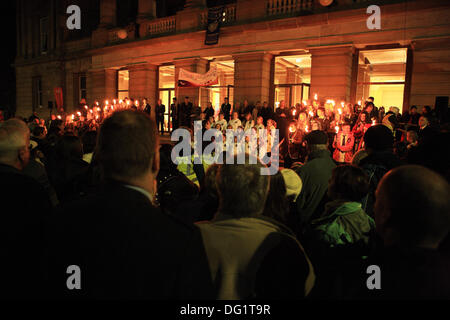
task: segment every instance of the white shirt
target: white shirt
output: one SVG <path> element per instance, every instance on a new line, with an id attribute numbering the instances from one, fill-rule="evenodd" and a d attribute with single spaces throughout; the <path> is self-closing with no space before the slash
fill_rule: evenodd
<path id="1" fill-rule="evenodd" d="M 123 185 L 126 187 L 130 189 L 132 189 L 139 192 L 144 195 L 149 199 L 151 203 L 153 203 L 153 199 L 151 194 L 149 192 L 142 188 L 136 186 L 128 185 Z"/>
<path id="2" fill-rule="evenodd" d="M 230 120 L 228 124 L 232 126 L 233 130 L 237 130 L 238 127 L 241 126 L 241 122 L 240 119 L 234 119 Z"/>

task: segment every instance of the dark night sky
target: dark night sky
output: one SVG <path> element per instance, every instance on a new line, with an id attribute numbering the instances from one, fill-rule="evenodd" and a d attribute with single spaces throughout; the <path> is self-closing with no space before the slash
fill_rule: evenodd
<path id="1" fill-rule="evenodd" d="M 15 103 L 15 72 L 12 66 L 14 62 L 16 51 L 16 1 L 12 0 L 5 1 L 0 1 L 0 11 L 2 15 L 0 22 L 0 30 L 2 30 L 2 50 L 0 68 L 0 109 L 4 109 L 6 105 L 10 105 Z"/>
<path id="2" fill-rule="evenodd" d="M 13 65 L 16 54 L 16 0 L 7 0 L 5 1 L 0 1 L 0 11 L 2 15 L 0 20 L 0 24 L 2 32 L 2 50 L 0 66 L 0 109 L 5 109 L 7 105 L 14 106 L 15 104 L 15 73 Z M 164 0 L 167 12 L 165 13 L 174 14 L 177 9 L 182 9 L 185 2 L 185 0 Z M 207 2 L 208 6 L 222 5 L 227 3 L 234 2 L 234 0 L 208 0 Z M 158 0 L 159 7 L 161 4 L 161 0 Z"/>

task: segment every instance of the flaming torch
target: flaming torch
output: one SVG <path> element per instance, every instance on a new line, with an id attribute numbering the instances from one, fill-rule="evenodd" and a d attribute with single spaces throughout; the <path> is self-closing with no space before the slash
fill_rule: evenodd
<path id="1" fill-rule="evenodd" d="M 316 92 L 314 95 L 314 100 L 318 100 L 318 96 Z"/>
<path id="2" fill-rule="evenodd" d="M 339 126 L 335 126 L 336 135 L 337 133 L 338 135 L 339 130 Z"/>

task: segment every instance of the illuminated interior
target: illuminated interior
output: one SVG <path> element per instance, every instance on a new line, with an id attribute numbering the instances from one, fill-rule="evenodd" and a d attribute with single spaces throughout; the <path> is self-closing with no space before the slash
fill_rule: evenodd
<path id="1" fill-rule="evenodd" d="M 275 57 L 275 73 L 274 77 L 275 93 L 275 107 L 284 99 L 286 106 L 293 106 L 297 103 L 301 103 L 302 100 L 309 99 L 309 88 L 311 76 L 311 54 L 303 54 L 299 55 L 285 56 Z"/>
<path id="2" fill-rule="evenodd" d="M 359 57 L 357 88 L 356 100 L 364 101 L 371 96 L 375 98 L 375 105 L 379 107 L 384 106 L 387 111 L 389 107 L 396 106 L 401 110 L 403 105 L 404 84 L 405 80 L 407 51 L 406 47 L 397 49 L 361 51 Z"/>
<path id="3" fill-rule="evenodd" d="M 123 100 L 127 97 L 129 97 L 129 71 L 127 70 L 119 70 L 118 73 L 118 95 L 118 99 L 122 99 Z"/>
<path id="4" fill-rule="evenodd" d="M 210 60 L 210 68 L 217 67 L 218 71 L 218 84 L 212 86 L 207 88 L 202 88 L 202 90 L 208 90 L 208 99 L 212 104 L 217 113 L 220 109 L 221 104 L 224 102 L 224 98 L 227 97 L 229 98 L 229 103 L 234 107 L 234 97 L 233 93 L 234 79 L 234 61 L 231 56 L 224 56 L 222 57 L 214 57 L 206 58 Z"/>
<path id="5" fill-rule="evenodd" d="M 166 111 L 164 117 L 164 129 L 167 130 L 172 127 L 170 116 L 170 105 L 172 104 L 172 100 L 175 96 L 175 65 L 170 65 L 168 66 L 159 66 L 159 97 L 162 101 L 162 104 L 166 106 Z"/>

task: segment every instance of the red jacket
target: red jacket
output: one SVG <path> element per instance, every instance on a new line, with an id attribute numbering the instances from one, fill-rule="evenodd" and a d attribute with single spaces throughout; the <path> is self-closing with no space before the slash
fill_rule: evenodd
<path id="1" fill-rule="evenodd" d="M 340 159 L 340 155 L 342 151 L 344 154 L 344 162 L 351 163 L 353 156 L 353 148 L 355 140 L 352 132 L 350 132 L 346 134 L 345 142 L 344 144 L 342 143 L 344 133 L 343 132 L 339 132 L 335 137 L 335 138 L 333 142 L 333 148 L 335 148 L 335 150 L 333 154 L 333 159 L 338 162 L 342 162 Z"/>

